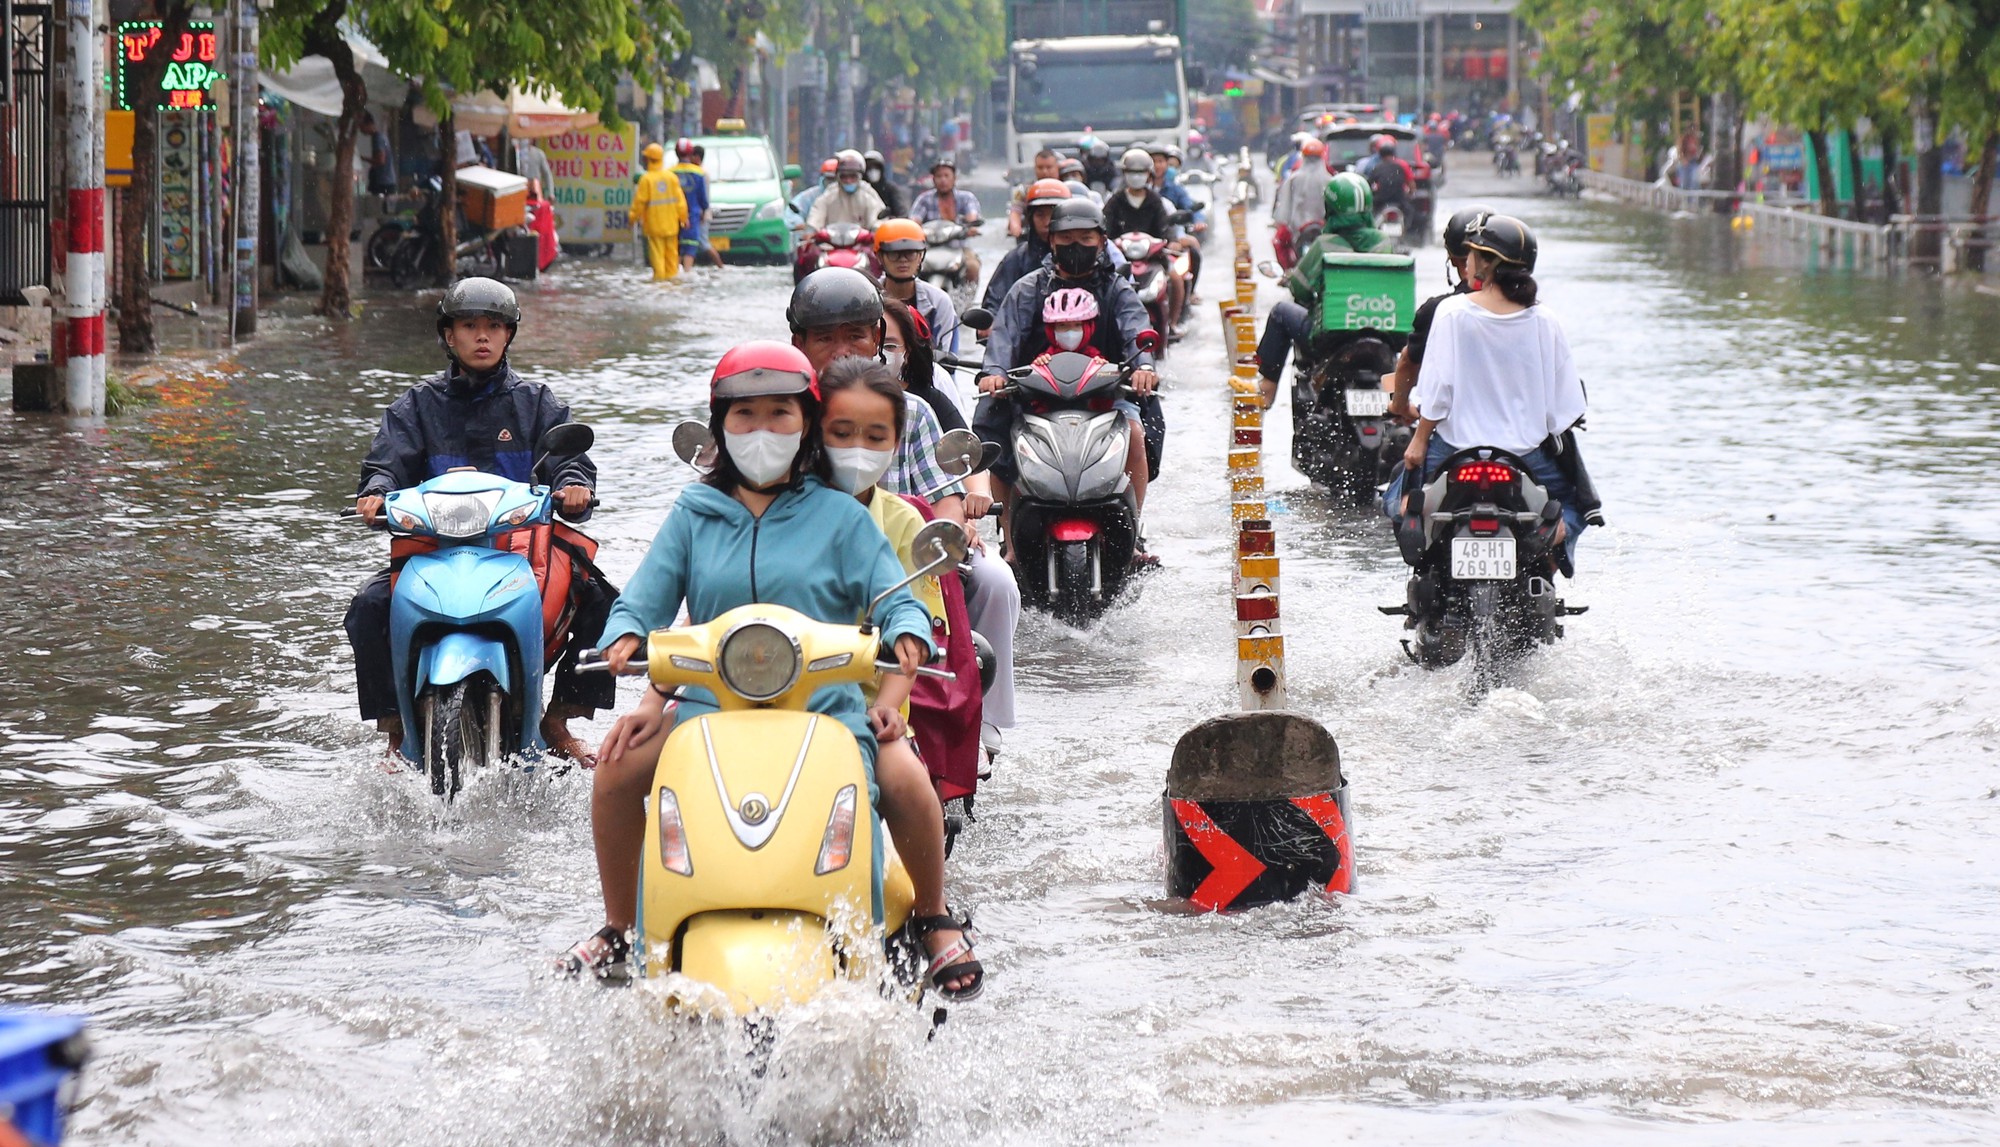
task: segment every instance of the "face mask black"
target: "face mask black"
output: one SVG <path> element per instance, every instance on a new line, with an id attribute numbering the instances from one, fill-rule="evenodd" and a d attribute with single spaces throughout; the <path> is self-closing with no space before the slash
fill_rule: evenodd
<path id="1" fill-rule="evenodd" d="M 1099 249 L 1082 243 L 1074 243 L 1063 246 L 1056 246 L 1053 250 L 1053 259 L 1055 267 L 1061 272 L 1071 275 L 1082 275 L 1092 270 L 1098 261 Z"/>

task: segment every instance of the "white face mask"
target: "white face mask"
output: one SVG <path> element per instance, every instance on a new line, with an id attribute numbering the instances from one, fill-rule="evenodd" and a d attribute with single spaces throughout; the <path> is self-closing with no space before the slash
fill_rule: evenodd
<path id="1" fill-rule="evenodd" d="M 750 485 L 761 487 L 776 483 L 789 475 L 803 437 L 801 433 L 784 434 L 763 430 L 746 433 L 725 432 L 724 436 L 727 452 L 736 469 Z"/>
<path id="2" fill-rule="evenodd" d="M 1083 340 L 1083 332 L 1081 328 L 1067 328 L 1054 331 L 1054 340 L 1060 348 L 1066 351 L 1075 351 L 1081 344 Z"/>
<path id="3" fill-rule="evenodd" d="M 834 483 L 840 489 L 855 496 L 878 483 L 894 459 L 894 451 L 881 451 L 858 447 L 828 447 L 827 452 Z"/>
<path id="4" fill-rule="evenodd" d="M 902 380 L 904 369 L 907 359 L 907 354 L 904 350 L 883 351 L 883 361 L 898 381 Z"/>
<path id="5" fill-rule="evenodd" d="M 1136 171 L 1124 173 L 1125 186 L 1131 191 L 1142 191 L 1148 187 L 1151 178 L 1149 173 Z"/>

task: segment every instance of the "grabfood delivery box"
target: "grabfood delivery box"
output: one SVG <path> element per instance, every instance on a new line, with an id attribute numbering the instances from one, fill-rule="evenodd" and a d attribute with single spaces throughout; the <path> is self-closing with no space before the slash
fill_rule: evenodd
<path id="1" fill-rule="evenodd" d="M 1413 256 L 1405 254 L 1366 254 L 1344 251 L 1323 253 L 1322 305 L 1321 327 L 1325 332 L 1369 330 L 1406 334 L 1411 330 L 1416 306 Z"/>

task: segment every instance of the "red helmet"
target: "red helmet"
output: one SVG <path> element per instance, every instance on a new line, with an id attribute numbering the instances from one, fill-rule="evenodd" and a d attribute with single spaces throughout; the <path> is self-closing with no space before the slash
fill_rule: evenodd
<path id="1" fill-rule="evenodd" d="M 725 353 L 714 368 L 711 380 L 711 401 L 760 396 L 808 393 L 817 401 L 821 396 L 815 372 L 804 353 L 789 343 L 766 340 L 756 340 L 739 344 Z"/>
<path id="2" fill-rule="evenodd" d="M 820 167 L 820 173 L 824 176 L 828 176 L 835 175 L 837 171 L 837 161 L 833 158 L 829 157 L 823 161 Z"/>
<path id="3" fill-rule="evenodd" d="M 676 156 L 685 161 L 692 156 L 695 145 L 692 139 L 687 137 L 679 137 L 676 142 L 674 148 Z"/>

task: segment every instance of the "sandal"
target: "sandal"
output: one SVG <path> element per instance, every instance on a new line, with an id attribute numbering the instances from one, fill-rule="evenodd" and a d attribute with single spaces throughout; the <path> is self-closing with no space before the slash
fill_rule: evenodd
<path id="1" fill-rule="evenodd" d="M 583 769 L 590 770 L 597 766 L 597 758 L 589 750 L 585 742 L 565 729 L 552 731 L 545 722 L 541 732 L 550 753 L 571 761 Z"/>
<path id="2" fill-rule="evenodd" d="M 555 962 L 557 975 L 580 979 L 587 970 L 597 980 L 621 980 L 630 977 L 630 945 L 623 930 L 607 926 L 573 947 Z"/>
<path id="3" fill-rule="evenodd" d="M 935 932 L 953 929 L 961 933 L 960 938 L 935 955 L 930 956 L 924 975 L 924 983 L 950 1001 L 964 1003 L 975 999 L 983 992 L 984 970 L 982 964 L 972 957 L 972 944 L 976 936 L 968 918 L 962 920 L 948 912 L 942 915 L 913 917 L 912 924 L 919 941 Z M 955 990 L 944 987 L 945 980 L 971 979 L 969 985 Z"/>

